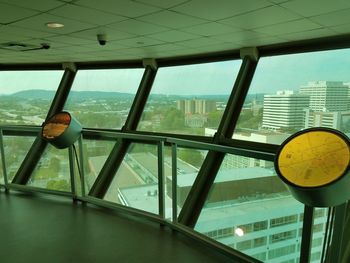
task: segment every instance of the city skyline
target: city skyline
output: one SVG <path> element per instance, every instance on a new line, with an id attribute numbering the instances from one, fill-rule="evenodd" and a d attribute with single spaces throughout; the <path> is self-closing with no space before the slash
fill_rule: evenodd
<path id="1" fill-rule="evenodd" d="M 309 81 L 325 80 L 349 82 L 348 70 L 350 63 L 349 57 L 350 53 L 349 49 L 336 50 L 269 57 L 261 57 L 250 87 L 250 93 L 272 93 L 278 90 L 285 89 L 295 90 Z M 205 95 L 230 94 L 241 64 L 241 60 L 219 62 L 159 68 L 152 92 L 167 95 L 188 95 L 201 94 Z M 99 70 L 79 71 L 72 89 L 78 91 L 85 90 L 89 91 L 93 90 L 135 93 L 142 77 L 143 69 Z M 17 71 L 1 71 L 0 76 L 0 94 L 10 94 L 25 89 L 57 89 L 63 70 L 40 72 L 40 77 L 39 72 Z M 95 86 L 96 80 L 99 86 Z"/>

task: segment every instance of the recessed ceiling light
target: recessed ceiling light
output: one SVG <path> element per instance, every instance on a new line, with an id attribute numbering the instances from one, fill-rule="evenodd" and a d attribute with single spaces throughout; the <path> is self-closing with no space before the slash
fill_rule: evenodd
<path id="1" fill-rule="evenodd" d="M 49 28 L 60 28 L 64 27 L 64 24 L 55 22 L 50 22 L 46 23 L 46 26 Z"/>

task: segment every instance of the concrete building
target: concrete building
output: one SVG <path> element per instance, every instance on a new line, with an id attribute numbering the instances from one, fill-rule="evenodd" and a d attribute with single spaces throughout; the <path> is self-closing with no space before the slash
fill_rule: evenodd
<path id="1" fill-rule="evenodd" d="M 300 87 L 300 94 L 310 95 L 310 104 L 308 108 L 313 111 L 320 112 L 335 112 L 346 111 L 348 108 L 348 91 L 349 87 L 340 81 L 311 81 L 313 82 L 308 82 L 308 84 Z"/>
<path id="2" fill-rule="evenodd" d="M 193 99 L 191 100 L 178 100 L 177 103 L 177 109 L 181 110 L 183 113 L 188 114 L 207 114 L 211 112 L 216 110 L 216 101 L 211 100 L 197 99 Z"/>
<path id="3" fill-rule="evenodd" d="M 304 127 L 304 114 L 303 110 L 309 106 L 309 95 L 300 94 L 296 94 L 292 91 L 280 91 L 273 95 L 265 95 L 264 98 L 263 113 L 263 117 L 262 128 L 271 130 L 290 129 L 300 129 Z"/>

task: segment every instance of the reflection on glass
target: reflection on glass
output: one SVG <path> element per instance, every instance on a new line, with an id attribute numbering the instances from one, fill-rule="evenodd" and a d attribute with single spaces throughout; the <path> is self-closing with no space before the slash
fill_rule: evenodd
<path id="1" fill-rule="evenodd" d="M 256 71 L 248 94 L 239 118 L 233 138 L 238 139 L 266 143 L 279 144 L 292 134 L 302 129 L 314 127 L 325 127 L 337 129 L 345 133 L 350 133 L 350 116 L 349 83 L 350 49 L 337 50 L 267 57 L 261 58 Z"/>
<path id="2" fill-rule="evenodd" d="M 200 168 L 205 158 L 207 151 L 192 149 L 178 148 L 177 149 L 177 164 L 176 162 L 177 170 L 177 216 L 180 212 L 188 195 L 193 184 L 198 174 Z M 168 150 L 165 155 L 165 165 L 166 187 L 166 194 L 168 199 L 172 200 L 173 196 L 172 183 L 172 172 L 170 148 L 168 153 Z M 169 205 L 167 208 L 168 212 L 168 218 L 172 217 L 171 204 L 169 201 Z"/>
<path id="3" fill-rule="evenodd" d="M 227 154 L 210 191 L 208 198 L 195 227 L 196 230 L 224 244 L 265 262 L 283 262 L 287 260 L 293 260 L 298 257 L 299 253 L 296 248 L 301 242 L 298 232 L 302 227 L 302 221 L 298 220 L 305 207 L 292 197 L 275 173 L 272 162 L 240 156 Z"/>
<path id="4" fill-rule="evenodd" d="M 104 198 L 105 200 L 147 211 L 155 214 L 159 214 L 158 193 L 158 170 L 157 149 L 156 145 L 137 144 L 133 143 L 130 147 L 106 194 Z"/>
<path id="5" fill-rule="evenodd" d="M 152 88 L 151 93 L 142 116 L 142 120 L 138 126 L 138 130 L 171 133 L 188 134 L 205 135 L 205 128 L 211 127 L 216 129 L 219 124 L 235 79 L 237 75 L 241 61 L 235 61 L 219 62 L 193 65 L 179 66 L 160 68 L 158 72 Z"/>
<path id="6" fill-rule="evenodd" d="M 125 122 L 143 74 L 144 69 L 105 69 L 101 70 L 79 70 L 74 81 L 73 85 L 64 109 L 72 113 L 84 127 L 95 128 L 106 128 L 121 129 Z"/>
<path id="7" fill-rule="evenodd" d="M 4 184 L 5 183 L 4 180 L 3 166 L 2 159 L 1 160 L 2 156 L 0 151 L 0 184 Z"/>
<path id="8" fill-rule="evenodd" d="M 83 139 L 83 153 L 84 159 L 83 161 L 84 165 L 83 170 L 84 168 L 85 182 L 86 192 L 89 192 L 95 181 L 98 175 L 109 155 L 111 151 L 115 144 L 115 141 L 111 141 L 93 140 Z"/>
<path id="9" fill-rule="evenodd" d="M 30 148 L 33 143 L 35 139 L 34 137 L 30 137 L 8 136 L 4 136 L 4 145 L 5 157 L 6 169 L 8 177 L 8 181 L 11 182 L 16 173 Z"/>
<path id="10" fill-rule="evenodd" d="M 68 153 L 68 150 L 60 150 L 48 144 L 40 160 L 32 174 L 27 185 L 42 188 L 54 190 L 70 192 L 71 190 L 70 173 Z"/>
<path id="11" fill-rule="evenodd" d="M 319 262 L 321 258 L 324 239 L 326 227 L 328 208 L 315 208 L 314 214 L 313 231 L 312 237 L 311 252 L 311 258 L 310 262 L 314 263 Z"/>
<path id="12" fill-rule="evenodd" d="M 44 122 L 46 115 L 62 76 L 63 71 L 0 71 L 0 125 L 40 125 Z"/>

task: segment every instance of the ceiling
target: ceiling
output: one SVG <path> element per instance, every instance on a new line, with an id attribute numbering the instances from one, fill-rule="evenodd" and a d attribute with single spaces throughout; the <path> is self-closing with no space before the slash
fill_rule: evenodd
<path id="1" fill-rule="evenodd" d="M 30 0 L 0 0 L 0 63 L 32 63 L 130 60 L 146 58 L 158 58 L 182 56 L 240 49 L 242 47 L 268 45 L 299 40 L 341 35 L 350 33 L 350 0 L 207 0 Z M 107 45 L 99 45 L 96 34 L 105 34 L 107 38 Z M 58 22 L 64 24 L 63 28 L 52 29 L 45 25 L 49 22 Z M 44 44 L 49 45 L 50 49 L 28 50 L 39 48 Z"/>

